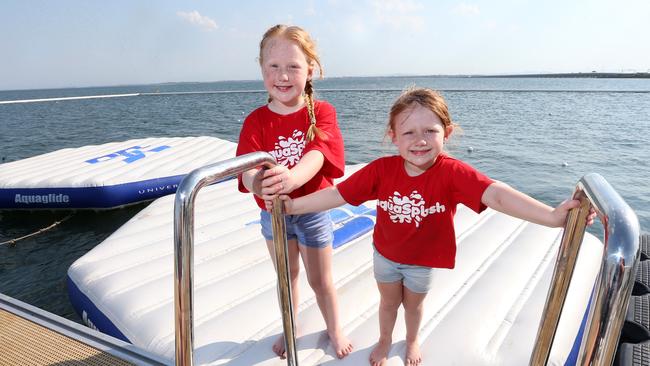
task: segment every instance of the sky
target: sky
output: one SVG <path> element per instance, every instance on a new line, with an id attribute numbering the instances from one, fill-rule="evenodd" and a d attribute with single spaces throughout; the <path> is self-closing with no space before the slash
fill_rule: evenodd
<path id="1" fill-rule="evenodd" d="M 238 1 L 62 0 L 58 1 L 2 0 L 0 4 L 0 90 L 124 85 L 172 82 L 205 82 L 227 80 L 259 80 L 261 76 L 257 60 L 259 42 L 266 29 L 279 23 L 304 27 L 317 42 L 326 77 L 405 75 L 465 75 L 574 72 L 650 72 L 650 0 L 512 0 L 459 1 L 451 0 L 336 0 L 322 1 L 248 0 Z"/>

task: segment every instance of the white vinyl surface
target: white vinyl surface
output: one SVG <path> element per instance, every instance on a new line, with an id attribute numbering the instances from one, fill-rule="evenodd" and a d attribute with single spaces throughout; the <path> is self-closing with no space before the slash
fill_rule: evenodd
<path id="1" fill-rule="evenodd" d="M 214 137 L 201 136 L 197 137 L 181 137 L 147 138 L 72 148 L 67 148 L 21 160 L 0 164 L 0 209 L 36 209 L 40 208 L 59 209 L 94 208 L 110 208 L 155 198 L 174 193 L 182 177 L 195 169 L 234 157 L 236 148 L 235 143 Z"/>
<path id="2" fill-rule="evenodd" d="M 489 209 L 479 215 L 459 205 L 455 222 L 458 241 L 456 269 L 440 270 L 426 299 L 420 337 L 424 365 L 525 365 L 529 362 L 562 231 L 524 222 Z M 249 195 L 238 193 L 235 180 L 203 188 L 196 201 L 194 263 L 194 331 L 195 365 L 286 365 L 286 361 L 276 357 L 270 347 L 283 328 L 277 298 L 275 273 L 257 224 L 259 210 Z M 173 195 L 155 201 L 95 248 L 74 263 L 67 272 L 70 278 L 113 323 L 136 345 L 174 361 L 173 252 Z M 299 365 L 365 365 L 379 334 L 377 316 L 379 297 L 372 271 L 371 232 L 335 250 L 333 261 L 334 281 L 338 291 L 341 321 L 354 346 L 354 353 L 338 361 L 330 348 L 323 321 L 313 294 L 302 270 L 299 289 L 301 299 L 296 322 L 301 334 L 297 341 Z M 549 364 L 563 365 L 578 332 L 601 260 L 602 244 L 592 235 L 586 234 L 552 352 Z M 403 365 L 405 326 L 401 308 L 394 331 L 389 365 Z M 346 168 L 347 174 L 359 167 Z"/>
<path id="3" fill-rule="evenodd" d="M 0 165 L 0 188 L 31 188 L 95 186 L 110 185 L 177 175 L 186 174 L 194 169 L 235 156 L 236 143 L 212 137 L 202 136 L 200 137 L 183 137 L 147 138 L 80 147 L 63 149 L 21 160 Z"/>

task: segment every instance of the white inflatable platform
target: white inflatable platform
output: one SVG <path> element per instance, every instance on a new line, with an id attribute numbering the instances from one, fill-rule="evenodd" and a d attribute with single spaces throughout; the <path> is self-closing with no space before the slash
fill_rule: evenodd
<path id="1" fill-rule="evenodd" d="M 490 210 L 478 215 L 459 205 L 455 221 L 458 244 L 457 262 L 455 270 L 440 270 L 433 287 L 426 299 L 420 337 L 424 365 L 527 365 L 531 354 L 557 253 L 561 231 L 525 222 Z M 239 193 L 234 179 L 204 188 L 196 200 L 194 264 L 194 362 L 198 365 L 287 365 L 273 353 L 271 346 L 283 329 L 277 298 L 275 273 L 260 232 L 258 209 L 249 195 Z M 70 267 L 68 277 L 70 299 L 87 324 L 164 357 L 173 365 L 174 358 L 173 239 L 173 195 L 157 200 Z M 297 318 L 300 335 L 297 340 L 299 365 L 367 365 L 369 355 L 377 340 L 379 296 L 372 270 L 371 230 L 374 206 L 372 202 L 358 208 L 346 207 L 333 211 L 338 229 L 348 232 L 340 235 L 333 259 L 333 275 L 339 298 L 341 322 L 354 345 L 354 353 L 339 361 L 330 346 L 323 321 L 313 294 L 302 270 L 299 291 L 301 298 Z M 603 246 L 593 235 L 586 234 L 552 350 L 549 365 L 575 364 L 588 304 L 600 264 Z M 405 349 L 403 313 L 399 310 L 388 365 L 403 365 Z M 358 228 L 344 229 L 356 220 Z M 349 167 L 348 174 L 357 167 Z"/>
<path id="2" fill-rule="evenodd" d="M 234 157 L 236 147 L 235 143 L 212 137 L 196 137 L 146 138 L 59 150 L 49 153 L 0 165 L 0 209 L 101 209 L 117 207 L 157 198 L 175 192 L 178 184 L 185 175 L 196 168 Z"/>

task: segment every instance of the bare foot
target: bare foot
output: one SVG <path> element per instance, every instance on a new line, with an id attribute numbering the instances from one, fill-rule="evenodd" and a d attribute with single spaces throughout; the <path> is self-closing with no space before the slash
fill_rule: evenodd
<path id="1" fill-rule="evenodd" d="M 376 346 L 371 353 L 369 359 L 370 365 L 375 366 L 380 366 L 385 365 L 390 347 L 392 343 L 392 339 L 382 339 L 380 338 Z"/>
<path id="2" fill-rule="evenodd" d="M 343 358 L 352 352 L 353 347 L 351 343 L 347 337 L 338 331 L 335 336 L 329 336 L 331 344 L 336 353 L 336 354 L 339 359 Z"/>
<path id="3" fill-rule="evenodd" d="M 280 335 L 276 340 L 273 345 L 272 348 L 275 354 L 277 355 L 282 359 L 286 359 L 286 351 L 284 335 Z"/>
<path id="4" fill-rule="evenodd" d="M 421 364 L 422 359 L 420 349 L 417 340 L 412 342 L 406 341 L 406 356 L 405 365 L 410 366 L 416 366 Z"/>

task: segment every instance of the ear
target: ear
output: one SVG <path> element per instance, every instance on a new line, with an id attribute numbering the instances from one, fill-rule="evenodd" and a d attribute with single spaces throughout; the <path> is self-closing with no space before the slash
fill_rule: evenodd
<path id="1" fill-rule="evenodd" d="M 396 140 L 396 136 L 395 132 L 391 129 L 389 129 L 386 134 L 390 138 L 392 143 L 395 144 L 397 144 Z"/>
<path id="2" fill-rule="evenodd" d="M 454 126 L 450 125 L 446 127 L 445 128 L 445 134 L 444 139 L 445 141 L 449 138 L 452 133 L 454 128 L 452 127 Z"/>
<path id="3" fill-rule="evenodd" d="M 307 80 L 312 80 L 313 78 L 314 67 L 315 66 L 311 65 L 308 67 Z"/>

